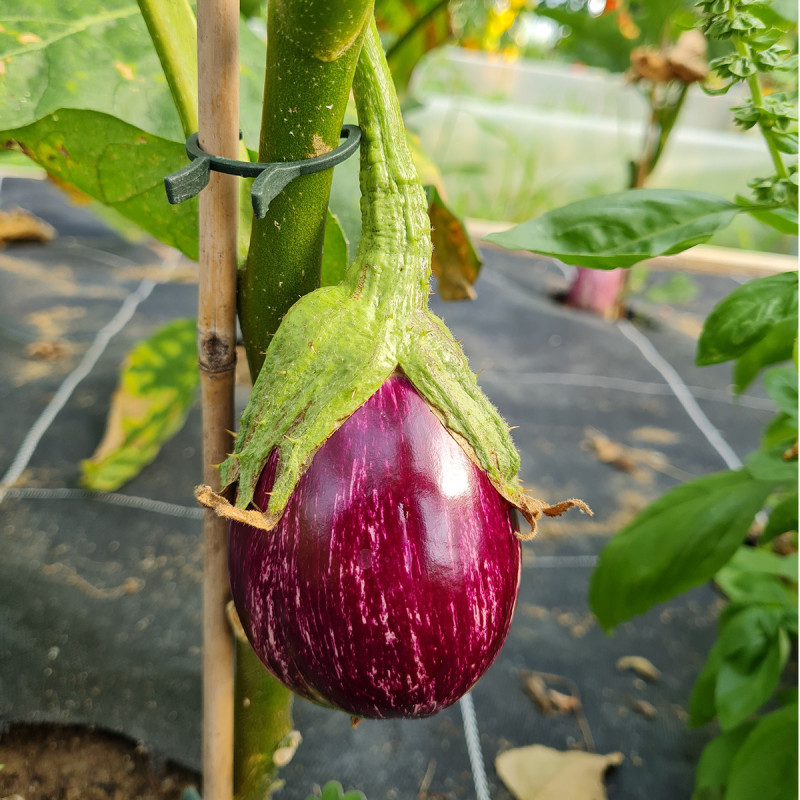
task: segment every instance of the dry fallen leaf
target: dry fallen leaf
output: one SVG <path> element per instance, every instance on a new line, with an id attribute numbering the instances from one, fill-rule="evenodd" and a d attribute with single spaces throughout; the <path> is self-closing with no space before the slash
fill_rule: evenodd
<path id="1" fill-rule="evenodd" d="M 585 428 L 581 449 L 591 453 L 599 461 L 615 468 L 633 475 L 637 480 L 648 481 L 652 479 L 651 471 L 659 472 L 681 479 L 686 480 L 688 476 L 685 472 L 672 465 L 664 454 L 657 450 L 628 447 L 613 440 L 593 428 Z"/>
<path id="2" fill-rule="evenodd" d="M 562 693 L 554 689 L 548 689 L 547 694 L 550 701 L 557 712 L 562 714 L 571 713 L 582 707 L 580 701 L 576 696 Z"/>
<path id="3" fill-rule="evenodd" d="M 617 661 L 616 665 L 617 671 L 623 671 L 629 668 L 646 679 L 654 681 L 660 677 L 660 670 L 653 665 L 648 659 L 640 656 L 624 656 Z"/>
<path id="4" fill-rule="evenodd" d="M 632 704 L 633 709 L 647 718 L 652 720 L 657 714 L 657 710 L 652 704 L 647 701 L 640 699 L 636 699 Z"/>
<path id="5" fill-rule="evenodd" d="M 619 765 L 625 758 L 620 752 L 603 755 L 578 751 L 562 752 L 539 744 L 505 751 L 496 758 L 495 765 L 499 776 L 507 788 L 517 800 L 606 800 L 607 796 L 603 782 L 603 775 L 609 767 Z"/>
<path id="6" fill-rule="evenodd" d="M 42 360 L 55 361 L 63 359 L 70 355 L 71 351 L 71 347 L 70 343 L 62 339 L 55 339 L 53 340 L 42 340 L 30 343 L 26 346 L 25 351 L 26 355 L 32 358 Z"/>
<path id="7" fill-rule="evenodd" d="M 34 241 L 39 242 L 46 242 L 52 240 L 56 234 L 55 229 L 50 225 L 29 212 L 19 208 L 13 208 L 5 211 L 0 211 L 0 247 L 10 242 Z"/>
<path id="8" fill-rule="evenodd" d="M 547 686 L 543 678 L 535 674 L 527 674 L 523 676 L 523 689 L 536 706 L 540 713 L 547 715 L 553 711 L 553 704 L 548 694 Z"/>

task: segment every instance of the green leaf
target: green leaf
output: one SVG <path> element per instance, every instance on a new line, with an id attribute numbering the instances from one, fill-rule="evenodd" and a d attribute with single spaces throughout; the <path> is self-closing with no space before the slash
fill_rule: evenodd
<path id="1" fill-rule="evenodd" d="M 690 725 L 705 724 L 718 713 L 723 730 L 736 726 L 764 704 L 774 692 L 790 649 L 786 627 L 793 623 L 785 600 L 782 596 L 778 603 L 772 602 L 740 605 L 733 603 L 720 615 L 719 636 L 695 685 L 689 705 Z"/>
<path id="2" fill-rule="evenodd" d="M 572 265 L 605 269 L 630 266 L 644 259 L 660 255 L 677 253 L 707 240 L 715 232 L 727 226 L 743 208 L 727 200 L 705 193 L 663 189 L 637 189 L 614 194 L 584 199 L 556 209 L 506 231 L 488 235 L 486 239 L 510 250 L 524 250 L 557 258 Z"/>
<path id="3" fill-rule="evenodd" d="M 161 66 L 135 1 L 127 0 L 17 0 L 0 11 L 0 64 L 0 119 L 5 128 L 18 128 L 64 107 L 103 110 L 141 128 L 167 136 L 182 138 L 180 123 L 165 81 Z"/>
<path id="4" fill-rule="evenodd" d="M 757 450 L 747 458 L 746 468 L 756 480 L 769 482 L 775 486 L 784 485 L 788 486 L 797 485 L 798 475 L 798 460 L 785 460 L 783 457 L 785 450 L 784 446 L 779 445 L 766 450 Z"/>
<path id="5" fill-rule="evenodd" d="M 798 492 L 795 490 L 780 501 L 772 510 L 761 537 L 760 541 L 767 542 L 784 533 L 798 530 Z"/>
<path id="6" fill-rule="evenodd" d="M 781 444 L 787 447 L 797 438 L 798 432 L 797 423 L 793 422 L 790 416 L 784 412 L 780 412 L 770 420 L 763 434 L 761 448 L 769 449 L 777 445 Z"/>
<path id="7" fill-rule="evenodd" d="M 314 795 L 309 795 L 307 800 L 365 800 L 365 796 L 359 791 L 349 791 L 344 794 L 342 785 L 338 782 L 334 781 L 329 781 L 324 787 L 319 798 Z"/>
<path id="8" fill-rule="evenodd" d="M 321 273 L 321 286 L 327 286 L 336 285 L 341 281 L 348 265 L 348 242 L 343 229 L 337 216 L 329 209 L 327 213 L 325 229 Z"/>
<path id="9" fill-rule="evenodd" d="M 772 326 L 764 337 L 760 339 L 741 356 L 736 361 L 733 369 L 736 392 L 741 393 L 746 389 L 763 368 L 772 364 L 791 359 L 797 330 L 794 320 L 785 320 Z"/>
<path id="10" fill-rule="evenodd" d="M 717 711 L 722 729 L 727 730 L 739 724 L 766 703 L 777 687 L 782 671 L 790 652 L 790 643 L 785 631 L 778 629 L 773 633 L 768 628 L 737 631 L 737 636 L 751 635 L 754 639 L 741 644 L 734 658 L 726 658 L 721 665 L 717 678 L 715 697 Z"/>
<path id="11" fill-rule="evenodd" d="M 721 644 L 718 639 L 712 647 L 704 665 L 694 684 L 689 703 L 689 725 L 695 727 L 705 724 L 711 721 L 716 714 L 715 691 L 718 673 L 723 660 L 723 653 Z"/>
<path id="12" fill-rule="evenodd" d="M 727 562 L 744 539 L 755 515 L 761 508 L 772 487 L 768 484 L 754 480 L 746 470 L 716 473 L 677 487 L 651 504 L 613 538 L 604 549 L 591 579 L 589 597 L 592 610 L 607 631 L 620 622 L 709 579 Z"/>
<path id="13" fill-rule="evenodd" d="M 152 134 L 183 141 L 184 136 L 161 65 L 135 0 L 16 0 L 0 9 L 0 126 L 10 129 L 27 125 L 62 108 L 84 109 L 104 112 Z M 255 141 L 259 129 L 266 47 L 243 23 L 240 28 L 241 96 L 241 126 L 248 141 Z"/>
<path id="14" fill-rule="evenodd" d="M 94 491 L 114 491 L 135 476 L 156 457 L 162 445 L 180 430 L 194 400 L 199 377 L 197 366 L 196 323 L 195 319 L 178 319 L 161 328 L 150 338 L 139 344 L 129 353 L 122 367 L 119 384 L 113 398 L 104 437 L 91 459 L 81 463 L 81 484 Z"/>
<path id="15" fill-rule="evenodd" d="M 794 704 L 771 713 L 760 719 L 739 750 L 730 770 L 725 800 L 785 800 L 798 796 L 798 775 L 797 764 L 798 742 L 798 706 Z"/>
<path id="16" fill-rule="evenodd" d="M 779 410 L 787 414 L 796 426 L 798 422 L 798 379 L 796 367 L 791 366 L 770 369 L 764 376 L 764 383 L 766 391 Z"/>
<path id="17" fill-rule="evenodd" d="M 751 216 L 764 224 L 768 225 L 782 233 L 794 236 L 798 234 L 798 216 L 797 211 L 789 207 L 784 207 L 766 210 L 760 210 L 756 207 L 747 209 Z"/>
<path id="18" fill-rule="evenodd" d="M 0 132 L 0 140 L 22 149 L 53 176 L 71 185 L 132 221 L 160 240 L 180 250 L 191 259 L 197 259 L 197 198 L 175 206 L 168 204 L 162 178 L 187 164 L 184 144 L 160 138 L 103 113 L 68 109 L 61 109 L 28 126 Z"/>
<path id="19" fill-rule="evenodd" d="M 739 287 L 718 303 L 706 319 L 698 344 L 696 364 L 701 366 L 738 358 L 769 333 L 773 326 L 790 320 L 797 326 L 798 301 L 797 296 L 798 272 L 788 272 L 753 280 Z"/>
<path id="20" fill-rule="evenodd" d="M 736 551 L 731 559 L 720 572 L 717 577 L 718 583 L 723 572 L 732 573 L 759 573 L 781 577 L 797 582 L 798 576 L 798 565 L 797 554 L 789 556 L 782 556 L 764 549 L 753 547 L 743 546 Z M 797 516 L 795 508 L 795 521 Z"/>
<path id="21" fill-rule="evenodd" d="M 695 790 L 691 800 L 711 800 L 715 798 L 722 800 L 724 788 L 727 784 L 729 774 L 735 758 L 739 750 L 756 723 L 752 721 L 748 721 L 718 736 L 707 744 L 703 751 L 698 764 L 695 776 Z"/>

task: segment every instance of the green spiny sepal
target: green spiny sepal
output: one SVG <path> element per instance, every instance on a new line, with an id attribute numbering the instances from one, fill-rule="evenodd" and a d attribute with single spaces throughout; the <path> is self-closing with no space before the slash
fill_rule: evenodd
<path id="1" fill-rule="evenodd" d="M 319 447 L 398 370 L 402 371 L 469 456 L 486 474 L 499 493 L 522 512 L 533 528 L 541 514 L 557 515 L 575 505 L 589 511 L 581 501 L 571 500 L 552 506 L 525 495 L 516 478 L 520 460 L 504 421 L 480 389 L 461 348 L 443 322 L 428 310 L 431 251 L 430 227 L 425 194 L 417 178 L 406 143 L 402 120 L 374 23 L 368 31 L 353 85 L 362 133 L 361 170 L 362 237 L 356 257 L 338 286 L 321 288 L 301 298 L 287 313 L 270 345 L 241 422 L 233 453 L 221 466 L 222 488 L 236 487 L 235 503 L 203 486 L 197 492 L 198 499 L 222 515 L 268 530 L 276 526 L 296 485 Z M 253 495 L 265 464 L 275 449 L 278 453 L 276 475 L 267 508 L 252 509 Z"/>

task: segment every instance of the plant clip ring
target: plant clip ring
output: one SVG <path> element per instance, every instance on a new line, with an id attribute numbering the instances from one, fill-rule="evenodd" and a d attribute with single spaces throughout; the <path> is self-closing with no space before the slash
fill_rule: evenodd
<path id="1" fill-rule="evenodd" d="M 192 163 L 164 178 L 164 182 L 168 201 L 172 204 L 178 204 L 198 194 L 208 184 L 211 170 L 227 174 L 254 179 L 251 190 L 251 199 L 255 217 L 261 219 L 265 217 L 271 201 L 296 177 L 326 170 L 344 161 L 357 150 L 361 137 L 361 130 L 358 125 L 343 125 L 340 136 L 346 141 L 333 150 L 320 156 L 296 161 L 276 162 L 245 162 L 208 154 L 199 147 L 198 133 L 192 134 L 186 141 L 186 151 Z"/>

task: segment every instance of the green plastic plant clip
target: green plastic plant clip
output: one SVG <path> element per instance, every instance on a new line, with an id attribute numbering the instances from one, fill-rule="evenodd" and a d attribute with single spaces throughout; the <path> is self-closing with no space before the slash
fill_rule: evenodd
<path id="1" fill-rule="evenodd" d="M 208 184 L 211 170 L 242 177 L 255 178 L 251 190 L 251 199 L 255 216 L 260 219 L 265 217 L 271 201 L 296 177 L 329 169 L 344 161 L 357 150 L 361 137 L 361 129 L 356 125 L 343 125 L 341 135 L 346 141 L 330 152 L 317 157 L 288 162 L 245 162 L 207 154 L 200 148 L 197 133 L 192 134 L 186 141 L 186 151 L 192 163 L 164 178 L 164 182 L 168 200 L 172 204 L 177 204 L 198 194 Z"/>

